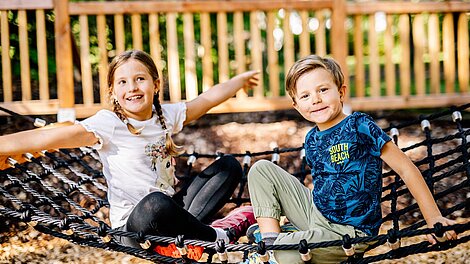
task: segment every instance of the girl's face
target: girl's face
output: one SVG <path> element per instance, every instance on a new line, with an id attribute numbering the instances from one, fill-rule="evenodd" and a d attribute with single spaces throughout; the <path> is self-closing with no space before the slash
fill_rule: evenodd
<path id="1" fill-rule="evenodd" d="M 113 98 L 117 99 L 124 113 L 128 118 L 132 118 L 141 121 L 146 120 L 152 117 L 152 111 L 153 97 L 159 88 L 159 81 L 152 78 L 146 66 L 139 61 L 134 59 L 129 59 L 115 70 L 113 84 Z"/>
<path id="2" fill-rule="evenodd" d="M 331 73 L 322 68 L 318 68 L 306 73 L 299 78 L 296 84 L 296 91 L 294 107 L 305 119 L 316 123 L 319 130 L 325 130 L 337 124 L 347 116 L 343 112 L 342 104 L 345 92 L 345 86 L 338 88 L 334 82 Z"/>

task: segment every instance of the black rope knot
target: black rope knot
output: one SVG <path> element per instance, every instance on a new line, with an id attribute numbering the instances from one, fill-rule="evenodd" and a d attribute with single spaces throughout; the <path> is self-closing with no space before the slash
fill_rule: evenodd
<path id="1" fill-rule="evenodd" d="M 70 226 L 70 224 L 71 220 L 67 217 L 66 217 L 59 222 L 58 226 L 63 232 L 65 234 L 70 236 L 71 235 L 74 233 Z"/>
<path id="2" fill-rule="evenodd" d="M 389 246 L 392 250 L 394 250 L 400 247 L 400 239 L 398 230 L 394 229 L 389 229 L 387 233 L 387 242 Z"/>
<path id="3" fill-rule="evenodd" d="M 139 241 L 140 246 L 144 249 L 149 249 L 151 247 L 151 243 L 150 241 L 145 239 L 145 235 L 144 232 L 140 231 L 141 232 L 137 232 L 137 237 L 136 239 L 138 243 Z"/>
<path id="4" fill-rule="evenodd" d="M 219 258 L 222 264 L 223 263 L 227 263 L 228 259 L 228 255 L 226 249 L 225 242 L 221 239 L 220 238 L 217 242 L 216 240 L 215 249 L 217 251 Z"/>
<path id="5" fill-rule="evenodd" d="M 309 250 L 307 241 L 304 239 L 302 239 L 299 243 L 299 252 L 301 256 L 301 259 L 305 262 L 311 261 L 310 260 L 311 258 L 309 252 L 310 252 Z"/>
<path id="6" fill-rule="evenodd" d="M 351 237 L 347 234 L 345 234 L 342 239 L 343 245 L 342 243 L 342 247 L 345 253 L 348 257 L 353 255 L 355 254 L 355 250 L 353 244 L 351 242 Z"/>
<path id="7" fill-rule="evenodd" d="M 97 233 L 101 238 L 104 243 L 107 243 L 111 241 L 111 237 L 108 233 L 109 227 L 103 222 L 102 221 L 99 225 L 98 230 L 97 228 Z"/>
<path id="8" fill-rule="evenodd" d="M 30 206 L 28 205 L 29 206 L 25 206 L 20 209 L 21 213 L 20 216 L 20 220 L 24 221 L 25 222 L 30 222 L 32 218 L 31 218 L 34 213 L 34 212 Z"/>
<path id="9" fill-rule="evenodd" d="M 444 242 L 446 240 L 445 235 L 445 231 L 443 227 L 442 223 L 438 222 L 439 223 L 434 224 L 434 233 L 436 237 L 437 241 L 442 242 Z"/>

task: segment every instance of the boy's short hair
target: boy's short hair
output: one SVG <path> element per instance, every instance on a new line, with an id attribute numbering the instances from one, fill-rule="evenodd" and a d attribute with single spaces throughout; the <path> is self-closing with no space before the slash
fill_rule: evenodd
<path id="1" fill-rule="evenodd" d="M 290 69 L 286 77 L 286 90 L 291 98 L 295 103 L 296 85 L 299 78 L 303 75 L 315 69 L 322 68 L 330 72 L 332 76 L 334 81 L 338 88 L 342 87 L 344 83 L 344 76 L 340 66 L 334 59 L 330 58 L 323 57 L 316 55 L 309 55 L 295 62 L 294 64 Z"/>

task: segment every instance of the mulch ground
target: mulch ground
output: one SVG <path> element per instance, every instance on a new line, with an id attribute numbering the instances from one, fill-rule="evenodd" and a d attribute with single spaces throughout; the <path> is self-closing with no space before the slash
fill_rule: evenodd
<path id="1" fill-rule="evenodd" d="M 269 113 L 256 113 L 233 115 L 209 115 L 184 128 L 182 132 L 174 136 L 175 141 L 180 145 L 184 145 L 189 152 L 206 153 L 210 154 L 218 152 L 227 153 L 245 153 L 245 151 L 256 152 L 271 150 L 275 147 L 283 148 L 300 147 L 305 135 L 312 125 L 304 120 L 292 111 Z M 0 223 L 0 263 L 151 263 L 126 254 L 77 245 L 64 240 L 40 233 L 26 225 L 15 225 L 13 229 L 11 222 Z M 418 254 L 397 260 L 388 260 L 380 263 L 470 263 L 470 241 L 447 251 Z M 423 135 L 418 127 L 404 129 L 400 131 L 399 146 L 403 147 L 408 146 L 422 140 Z M 0 133 L 7 133 L 30 128 L 24 121 L 13 118 L 0 118 Z M 416 114 L 398 113 L 374 113 L 380 126 L 385 127 L 391 122 L 399 122 L 404 118 L 415 118 Z M 433 131 L 435 136 L 448 134 L 454 128 L 445 121 L 437 125 Z M 296 157 L 288 157 L 280 161 L 280 165 L 290 170 L 290 166 L 297 164 Z M 469 220 L 468 212 L 464 211 L 452 216 L 459 222 L 465 222 Z M 211 161 L 198 158 L 194 169 L 203 168 Z M 401 219 L 403 226 L 415 220 L 416 215 L 411 215 Z M 465 194 L 458 196 L 453 196 L 449 202 L 456 204 L 463 201 Z M 418 237 L 408 240 L 404 239 L 403 244 L 425 239 Z M 218 213 L 222 216 L 227 212 L 227 208 Z M 418 152 L 409 155 L 420 155 Z M 410 201 L 402 201 L 404 205 Z M 449 186 L 453 183 L 448 181 Z M 383 230 L 389 229 L 384 226 Z M 269 159 L 271 157 L 260 157 Z"/>

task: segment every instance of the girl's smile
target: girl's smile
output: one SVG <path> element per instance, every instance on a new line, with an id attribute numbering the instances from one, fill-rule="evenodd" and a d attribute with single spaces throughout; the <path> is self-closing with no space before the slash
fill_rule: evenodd
<path id="1" fill-rule="evenodd" d="M 133 59 L 130 59 L 117 68 L 114 75 L 113 86 L 113 94 L 127 117 L 142 121 L 142 120 L 146 120 L 152 117 L 152 112 L 153 96 L 158 90 L 158 81 L 154 80 L 148 71 L 145 65 L 138 61 Z"/>

